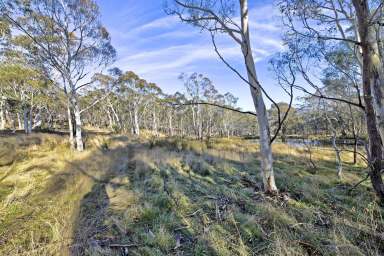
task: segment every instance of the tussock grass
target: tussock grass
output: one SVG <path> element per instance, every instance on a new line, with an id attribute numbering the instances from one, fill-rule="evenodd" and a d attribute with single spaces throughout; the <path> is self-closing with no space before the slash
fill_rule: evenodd
<path id="1" fill-rule="evenodd" d="M 349 188 L 364 176 L 364 164 L 351 165 L 352 153 L 343 152 L 344 176 L 341 181 L 337 178 L 333 152 L 324 148 L 313 149 L 313 158 L 319 168 L 314 172 L 310 170 L 305 150 L 281 144 L 274 144 L 276 178 L 281 194 L 277 197 L 269 197 L 262 193 L 259 172 L 258 145 L 238 138 L 214 139 L 199 141 L 175 138 L 147 138 L 129 139 L 123 136 L 96 136 L 88 138 L 88 150 L 80 154 L 72 153 L 61 137 L 40 134 L 29 137 L 0 138 L 2 143 L 8 143 L 17 150 L 13 160 L 0 168 L 0 254 L 5 255 L 380 255 L 384 253 L 383 236 L 384 229 L 383 210 L 375 203 L 374 194 L 368 183 L 364 183 L 349 194 Z"/>

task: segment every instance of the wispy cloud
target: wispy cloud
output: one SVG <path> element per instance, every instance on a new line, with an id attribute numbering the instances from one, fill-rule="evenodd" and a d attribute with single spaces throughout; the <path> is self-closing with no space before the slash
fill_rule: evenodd
<path id="1" fill-rule="evenodd" d="M 137 0 L 133 2 L 136 9 L 139 5 L 139 10 L 130 10 L 131 18 L 135 13 L 140 14 L 137 21 L 131 21 L 129 25 L 118 23 L 110 28 L 114 44 L 118 51 L 119 56 L 116 65 L 125 70 L 133 70 L 146 79 L 154 82 L 158 82 L 160 86 L 169 91 L 178 84 L 177 75 L 182 72 L 200 72 L 218 79 L 223 87 L 233 88 L 237 78 L 221 63 L 212 46 L 210 37 L 207 33 L 203 33 L 198 29 L 180 22 L 176 16 L 166 16 L 158 6 L 152 6 L 147 11 L 148 4 L 139 4 Z M 280 37 L 281 28 L 277 9 L 271 4 L 265 4 L 251 9 L 249 22 L 251 34 L 254 58 L 256 62 L 262 62 L 275 53 L 284 50 L 284 46 Z M 227 36 L 223 35 L 217 37 L 217 44 L 222 55 L 233 65 L 240 70 L 244 71 L 242 56 L 240 47 Z M 157 4 L 158 0 L 146 0 Z M 156 8 L 157 12 L 155 16 L 153 13 Z M 228 80 L 228 85 L 224 84 Z"/>
<path id="2" fill-rule="evenodd" d="M 263 37 L 259 39 L 262 45 L 263 43 L 266 46 L 271 46 L 275 48 L 275 51 L 273 52 L 281 51 L 285 49 L 285 47 L 282 40 L 278 38 L 273 38 Z"/>
<path id="3" fill-rule="evenodd" d="M 138 53 L 132 54 L 127 54 L 119 59 L 119 64 L 130 68 L 134 68 L 144 74 L 151 74 L 152 72 L 167 71 L 177 69 L 181 72 L 191 64 L 195 64 L 199 65 L 199 61 L 217 60 L 218 56 L 215 53 L 208 37 L 203 35 L 197 30 L 189 26 L 181 25 L 177 18 L 173 16 L 166 16 L 155 19 L 135 28 L 128 33 L 125 33 L 125 37 L 136 38 L 135 43 L 138 47 Z M 256 61 L 259 61 L 284 48 L 280 39 L 272 35 L 279 28 L 273 23 L 268 23 L 264 20 L 260 22 L 257 20 L 251 20 L 250 25 L 253 32 L 254 39 L 253 44 L 253 53 Z M 220 45 L 219 49 L 225 58 L 237 60 L 241 59 L 241 52 L 239 47 L 225 37 L 221 37 L 224 43 Z M 172 45 L 164 44 L 164 40 L 168 40 L 167 42 Z M 140 42 L 143 46 L 140 52 Z M 261 11 L 270 10 L 266 8 Z"/>
<path id="4" fill-rule="evenodd" d="M 179 72 L 184 71 L 184 68 L 194 63 L 211 60 L 217 60 L 218 58 L 211 45 L 202 45 L 187 44 L 183 45 L 179 45 L 141 53 L 123 57 L 124 58 L 119 59 L 119 65 L 128 66 L 135 69 L 142 74 L 148 74 L 172 70 L 179 70 Z M 221 52 L 228 58 L 238 57 L 240 53 L 239 47 L 235 46 L 222 47 Z"/>
<path id="5" fill-rule="evenodd" d="M 152 29 L 162 29 L 171 28 L 180 21 L 178 19 L 176 16 L 166 16 L 164 17 L 158 18 L 140 26 L 135 28 L 133 31 L 134 32 L 140 32 Z"/>

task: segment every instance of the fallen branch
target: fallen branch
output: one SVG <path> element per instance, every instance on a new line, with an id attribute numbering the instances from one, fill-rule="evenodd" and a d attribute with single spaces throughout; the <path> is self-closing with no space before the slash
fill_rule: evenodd
<path id="1" fill-rule="evenodd" d="M 369 172 L 366 177 L 361 180 L 353 186 L 348 191 L 348 193 L 351 193 L 352 189 L 353 190 L 362 183 L 367 180 L 370 176 L 370 172 Z"/>

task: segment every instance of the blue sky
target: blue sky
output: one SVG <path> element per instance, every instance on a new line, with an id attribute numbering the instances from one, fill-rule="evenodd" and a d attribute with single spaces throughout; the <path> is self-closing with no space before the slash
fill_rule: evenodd
<path id="1" fill-rule="evenodd" d="M 196 28 L 186 24 L 182 24 L 176 17 L 168 16 L 163 12 L 163 0 L 96 0 L 99 5 L 103 23 L 111 34 L 112 42 L 118 53 L 118 58 L 114 65 L 124 70 L 132 70 L 148 81 L 157 83 L 166 93 L 173 93 L 183 90 L 182 82 L 177 79 L 178 75 L 183 72 L 188 73 L 196 72 L 204 74 L 212 80 L 218 90 L 222 93 L 229 91 L 239 98 L 238 105 L 244 109 L 254 110 L 248 87 L 231 71 L 219 60 L 213 48 L 209 34 L 200 31 Z M 274 99 L 278 101 L 287 101 L 288 97 L 281 90 L 276 83 L 273 72 L 269 71 L 270 66 L 268 62 L 273 55 L 284 49 L 281 39 L 282 30 L 278 11 L 271 1 L 249 0 L 250 10 L 250 23 L 252 42 L 259 80 Z M 240 49 L 233 41 L 226 37 L 219 37 L 218 42 L 219 48 L 225 58 L 245 75 Z"/>

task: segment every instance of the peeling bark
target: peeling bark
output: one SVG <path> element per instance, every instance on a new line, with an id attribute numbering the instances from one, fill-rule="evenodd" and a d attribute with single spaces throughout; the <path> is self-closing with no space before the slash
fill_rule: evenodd
<path id="1" fill-rule="evenodd" d="M 377 117 L 382 113 L 378 112 L 375 112 L 375 105 L 377 111 L 378 105 L 378 98 L 377 92 L 381 90 L 382 85 L 380 82 L 380 69 L 378 69 L 377 64 L 378 58 L 375 46 L 372 41 L 372 30 L 373 28 L 369 21 L 370 14 L 368 2 L 365 0 L 352 0 L 356 12 L 358 23 L 358 29 L 361 41 L 361 48 L 363 59 L 363 67 L 362 71 L 363 83 L 364 98 L 366 110 L 366 118 L 369 141 L 369 148 L 371 168 L 370 176 L 373 187 L 380 200 L 384 202 L 384 186 L 382 178 L 382 173 L 383 165 L 382 160 L 383 154 L 381 134 L 380 135 L 381 126 L 377 121 L 382 122 L 384 118 L 378 121 Z"/>

